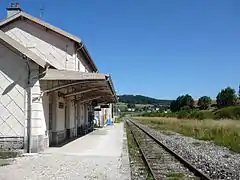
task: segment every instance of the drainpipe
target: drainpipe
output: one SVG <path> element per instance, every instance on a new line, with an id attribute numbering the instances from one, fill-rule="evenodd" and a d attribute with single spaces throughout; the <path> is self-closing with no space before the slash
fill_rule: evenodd
<path id="1" fill-rule="evenodd" d="M 27 146 L 28 144 L 27 149 L 27 153 L 31 153 L 31 138 L 32 140 L 31 133 L 31 126 L 32 122 L 31 124 L 32 115 L 31 113 L 32 105 L 31 88 L 31 71 L 28 57 L 27 59 L 27 66 L 28 70 L 27 87 Z"/>

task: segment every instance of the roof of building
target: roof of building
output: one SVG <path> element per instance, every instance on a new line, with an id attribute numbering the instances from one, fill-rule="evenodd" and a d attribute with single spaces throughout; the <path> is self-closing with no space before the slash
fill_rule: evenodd
<path id="1" fill-rule="evenodd" d="M 20 54 L 27 57 L 31 59 L 39 65 L 44 68 L 45 67 L 50 64 L 48 63 L 44 60 L 31 51 L 26 48 L 15 40 L 11 38 L 11 37 L 7 35 L 2 31 L 0 29 L 0 44 L 3 44 L 5 46 L 18 54 Z"/>
<path id="2" fill-rule="evenodd" d="M 19 12 L 12 16 L 7 18 L 0 22 L 0 28 L 13 22 L 20 19 L 21 18 L 25 18 L 48 29 L 69 39 L 74 41 L 80 48 L 79 48 L 87 57 L 88 62 L 91 66 L 93 69 L 93 70 L 97 72 L 98 70 L 95 63 L 94 62 L 91 57 L 86 47 L 81 40 L 81 39 L 76 36 L 69 33 L 63 30 L 48 23 L 47 23 L 40 19 L 30 15 L 22 11 Z"/>
<path id="3" fill-rule="evenodd" d="M 94 92 L 93 96 L 97 96 L 103 94 L 107 91 L 107 92 L 111 92 L 111 96 L 105 94 L 104 97 L 105 95 L 108 99 L 108 101 L 115 102 L 117 102 L 117 98 L 110 75 L 106 74 L 98 73 L 94 73 L 82 72 L 65 70 L 49 69 L 48 69 L 45 74 L 41 79 L 42 80 L 47 80 L 54 81 L 52 80 L 65 81 L 70 81 L 75 82 L 72 84 L 79 84 L 75 81 L 81 81 L 79 82 L 89 84 L 90 82 L 99 83 L 100 81 L 103 82 L 102 86 L 106 86 L 107 84 L 107 89 L 101 90 L 101 86 L 98 86 L 97 90 L 99 90 L 99 92 Z M 78 91 L 81 92 L 81 89 Z M 66 85 L 63 86 L 66 87 Z"/>
<path id="4" fill-rule="evenodd" d="M 63 70 L 52 69 L 48 69 L 44 77 L 40 78 L 43 80 L 106 80 L 109 76 L 110 75 L 100 73 L 96 73 L 82 72 L 77 71 Z"/>

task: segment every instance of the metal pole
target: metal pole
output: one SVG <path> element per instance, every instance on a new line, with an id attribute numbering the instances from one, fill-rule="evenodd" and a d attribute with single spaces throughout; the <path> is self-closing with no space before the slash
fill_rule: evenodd
<path id="1" fill-rule="evenodd" d="M 32 107 L 31 98 L 31 87 L 28 87 L 27 94 L 27 126 L 28 142 L 28 147 L 27 152 L 30 153 L 31 153 L 31 138 L 32 140 L 31 135 L 31 105 Z"/>
<path id="2" fill-rule="evenodd" d="M 27 151 L 29 153 L 31 153 L 31 137 L 32 139 L 31 134 L 31 115 L 32 117 L 31 110 L 32 105 L 31 94 L 31 71 L 29 63 L 29 59 L 27 59 L 28 76 L 27 89 L 27 134 L 28 140 L 27 138 L 28 143 L 26 144 L 28 144 Z"/>

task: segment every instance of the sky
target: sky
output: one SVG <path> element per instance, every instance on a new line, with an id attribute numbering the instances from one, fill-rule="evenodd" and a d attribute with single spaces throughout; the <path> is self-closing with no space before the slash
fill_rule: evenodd
<path id="1" fill-rule="evenodd" d="M 43 20 L 71 33 L 80 37 L 86 45 L 93 59 L 101 72 L 112 74 L 115 88 L 118 94 L 139 94 L 162 99 L 175 99 L 177 96 L 189 93 L 195 98 L 205 95 L 215 98 L 218 92 L 229 85 L 238 91 L 240 71 L 240 0 L 204 0 L 198 1 L 186 0 L 100 0 L 16 0 L 14 2 L 19 2 L 24 11 L 39 18 L 41 6 L 45 9 L 42 16 Z M 11 1 L 9 0 L 0 0 L 0 19 L 6 18 L 6 8 Z"/>

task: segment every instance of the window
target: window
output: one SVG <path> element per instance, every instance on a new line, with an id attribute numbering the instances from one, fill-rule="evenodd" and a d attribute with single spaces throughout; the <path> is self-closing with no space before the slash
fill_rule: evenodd
<path id="1" fill-rule="evenodd" d="M 63 102 L 59 102 L 58 108 L 61 109 L 65 108 L 64 107 L 64 103 Z"/>

